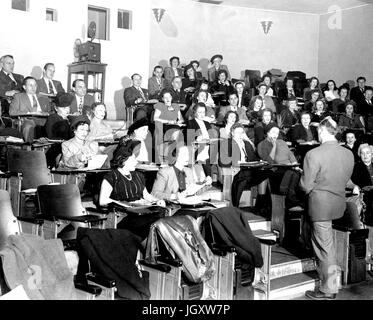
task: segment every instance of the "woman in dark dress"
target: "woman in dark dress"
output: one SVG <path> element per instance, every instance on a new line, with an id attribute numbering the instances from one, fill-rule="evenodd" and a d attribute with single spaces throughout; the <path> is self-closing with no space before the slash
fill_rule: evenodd
<path id="1" fill-rule="evenodd" d="M 143 216 L 137 215 L 128 215 L 116 226 L 119 228 L 127 229 L 138 235 L 144 239 L 146 238 L 151 224 L 160 218 L 166 215 L 167 209 L 163 208 L 165 205 L 164 201 L 153 196 L 146 190 L 144 176 L 139 172 L 135 171 L 137 163 L 136 158 L 140 148 L 140 141 L 128 140 L 123 144 L 121 152 L 113 159 L 112 164 L 114 169 L 105 176 L 102 182 L 101 187 L 99 201 L 100 206 L 105 206 L 113 202 L 118 203 L 123 203 L 128 206 L 135 205 L 149 205 L 155 202 L 158 206 L 153 214 Z"/>
<path id="2" fill-rule="evenodd" d="M 211 87 L 212 95 L 214 96 L 218 95 L 216 98 L 216 102 L 222 106 L 224 106 L 229 105 L 228 100 L 230 93 L 233 93 L 235 90 L 231 83 L 228 79 L 228 74 L 226 70 L 222 69 L 223 70 L 219 70 L 217 80 L 213 83 Z"/>

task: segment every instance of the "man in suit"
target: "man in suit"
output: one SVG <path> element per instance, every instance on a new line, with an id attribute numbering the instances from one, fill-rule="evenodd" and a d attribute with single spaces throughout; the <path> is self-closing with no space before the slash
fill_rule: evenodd
<path id="1" fill-rule="evenodd" d="M 239 107 L 243 107 L 246 111 L 249 106 L 251 98 L 250 94 L 245 89 L 245 84 L 241 81 L 239 81 L 234 84 L 234 88 L 236 89 L 238 98 L 238 102 L 237 106 Z"/>
<path id="2" fill-rule="evenodd" d="M 300 97 L 300 93 L 298 91 L 294 86 L 294 80 L 290 78 L 287 78 L 286 81 L 286 87 L 279 90 L 278 95 L 279 101 L 284 105 L 286 105 L 286 101 L 291 98 L 298 97 Z"/>
<path id="3" fill-rule="evenodd" d="M 153 188 L 151 194 L 155 197 L 159 199 L 165 199 L 169 200 L 182 199 L 191 194 L 189 193 L 188 186 L 195 184 L 192 169 L 187 167 L 189 163 L 190 155 L 189 148 L 185 146 L 182 146 L 176 149 L 176 161 L 174 165 L 162 168 L 158 171 L 156 179 L 154 183 Z"/>
<path id="4" fill-rule="evenodd" d="M 172 79 L 170 93 L 171 91 L 172 98 L 172 102 L 175 103 L 179 104 L 181 111 L 183 112 L 185 111 L 187 106 L 186 103 L 186 98 L 185 91 L 180 89 L 182 88 L 182 78 L 178 76 Z"/>
<path id="5" fill-rule="evenodd" d="M 16 93 L 20 93 L 22 90 L 23 81 L 24 77 L 22 75 L 13 73 L 15 63 L 14 62 L 13 56 L 9 55 L 4 55 L 0 60 L 1 65 L 2 69 L 0 72 L 0 93 L 1 113 L 4 115 L 9 115 L 9 108 L 11 101 Z"/>
<path id="6" fill-rule="evenodd" d="M 39 96 L 36 94 L 37 88 L 36 80 L 32 77 L 26 77 L 23 82 L 23 87 L 25 92 L 15 94 L 9 109 L 10 116 L 16 116 L 22 114 L 35 114 L 48 113 L 51 111 L 50 108 L 49 99 L 43 96 Z M 22 119 L 22 127 L 21 127 L 24 139 L 27 142 L 33 142 L 34 139 L 35 129 L 36 126 L 44 126 L 46 121 L 45 119 L 41 119 L 30 115 L 30 118 L 27 117 Z"/>
<path id="7" fill-rule="evenodd" d="M 55 65 L 52 63 L 46 63 L 43 69 L 43 78 L 37 80 L 37 93 L 39 93 L 54 96 L 61 92 L 64 93 L 65 91 L 60 81 L 54 80 L 53 79 L 55 72 Z"/>
<path id="8" fill-rule="evenodd" d="M 148 81 L 148 88 L 149 98 L 151 99 L 155 99 L 159 100 L 159 96 L 161 91 L 165 88 L 165 80 L 163 77 L 163 69 L 161 66 L 158 66 L 154 67 L 153 75 Z"/>
<path id="9" fill-rule="evenodd" d="M 365 99 L 364 94 L 366 89 L 365 84 L 366 86 L 366 78 L 362 76 L 361 76 L 357 78 L 357 86 L 351 89 L 350 94 L 350 99 L 356 102 L 357 106 L 357 110 L 356 111 L 357 113 L 362 115 L 363 113 L 363 108 L 362 103 L 364 103 Z"/>
<path id="10" fill-rule="evenodd" d="M 210 83 L 215 82 L 218 78 L 218 72 L 221 70 L 226 70 L 227 74 L 227 80 L 230 80 L 231 78 L 228 68 L 226 65 L 222 65 L 223 56 L 219 54 L 215 55 L 214 55 L 210 60 L 212 67 L 211 66 L 208 70 L 208 79 Z"/>
<path id="11" fill-rule="evenodd" d="M 141 75 L 137 74 L 133 74 L 131 77 L 133 85 L 125 89 L 124 94 L 124 99 L 126 108 L 134 107 L 136 108 L 134 114 L 134 120 L 139 120 L 142 118 L 146 117 L 150 120 L 152 108 L 148 108 L 145 104 L 148 100 L 148 90 L 144 88 L 141 88 L 142 80 Z"/>
<path id="12" fill-rule="evenodd" d="M 344 214 L 346 207 L 345 192 L 345 188 L 352 175 L 354 164 L 354 158 L 353 153 L 339 145 L 335 136 L 339 130 L 336 122 L 329 116 L 319 123 L 318 133 L 321 146 L 311 150 L 306 155 L 303 167 L 304 172 L 301 178 L 300 185 L 308 196 L 308 213 L 311 225 L 311 240 L 317 262 L 317 269 L 320 281 L 319 287 L 314 291 L 307 291 L 306 296 L 312 299 L 319 300 L 326 300 L 335 299 L 338 292 L 337 279 L 337 265 L 332 226 L 332 220 L 341 218 Z"/>
<path id="13" fill-rule="evenodd" d="M 373 129 L 373 104 L 372 100 L 373 94 L 373 88 L 371 87 L 366 86 L 365 89 L 364 98 L 365 99 L 360 102 L 361 114 L 365 119 L 365 123 L 366 131 L 370 133 Z"/>
<path id="14" fill-rule="evenodd" d="M 238 96 L 236 92 L 233 92 L 229 94 L 228 103 L 229 101 L 229 106 L 221 106 L 219 112 L 217 121 L 219 122 L 223 122 L 226 114 L 229 111 L 233 111 L 237 113 L 239 117 L 239 121 L 242 123 L 248 123 L 248 119 L 247 117 L 245 108 L 237 106 L 238 102 Z"/>
<path id="15" fill-rule="evenodd" d="M 72 94 L 74 98 L 70 106 L 70 112 L 76 116 L 84 114 L 89 115 L 92 104 L 95 102 L 93 96 L 87 94 L 87 88 L 85 83 L 83 79 L 78 79 L 73 82 L 72 86 L 73 92 Z"/>

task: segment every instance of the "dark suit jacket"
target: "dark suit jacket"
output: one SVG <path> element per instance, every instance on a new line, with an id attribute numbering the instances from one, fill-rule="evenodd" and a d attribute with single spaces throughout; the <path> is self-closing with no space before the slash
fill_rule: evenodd
<path id="1" fill-rule="evenodd" d="M 362 115 L 364 117 L 372 116 L 373 114 L 373 103 L 369 105 L 365 98 L 362 100 L 361 100 L 359 105 L 358 106 L 358 110 L 360 107 L 360 113 L 358 112 L 356 113 Z"/>
<path id="2" fill-rule="evenodd" d="M 299 112 L 295 111 L 294 114 L 287 108 L 283 110 L 280 115 L 282 120 L 282 127 L 288 128 L 298 123 L 299 123 L 300 117 L 300 116 Z"/>
<path id="3" fill-rule="evenodd" d="M 360 161 L 355 164 L 351 178 L 352 182 L 362 188 L 366 186 L 372 186 L 373 182 L 367 167 L 363 162 Z"/>
<path id="4" fill-rule="evenodd" d="M 10 115 L 15 115 L 28 113 L 33 111 L 32 106 L 30 100 L 28 96 L 24 91 L 23 93 L 19 93 L 15 95 L 10 106 L 9 111 Z M 51 109 L 49 99 L 46 97 L 41 96 L 37 96 L 42 112 L 51 112 Z"/>
<path id="5" fill-rule="evenodd" d="M 148 89 L 149 99 L 158 99 L 159 97 L 160 92 L 165 88 L 165 79 L 163 78 L 161 78 L 161 89 L 160 87 L 155 76 L 152 77 L 148 79 Z"/>
<path id="6" fill-rule="evenodd" d="M 272 121 L 267 125 L 266 125 L 262 122 L 257 123 L 257 124 L 254 128 L 254 139 L 255 145 L 257 145 L 262 141 L 265 139 L 268 129 L 272 127 L 274 124 L 274 122 Z"/>
<path id="7" fill-rule="evenodd" d="M 291 128 L 290 132 L 291 142 L 295 143 L 299 140 L 303 140 L 307 141 L 307 132 L 305 128 L 302 124 L 298 124 Z M 310 129 L 312 133 L 313 139 L 317 141 L 318 139 L 318 135 L 316 127 L 312 126 L 309 126 Z"/>
<path id="8" fill-rule="evenodd" d="M 42 79 L 37 80 L 37 93 L 41 93 L 40 92 L 49 94 L 49 89 L 46 84 L 44 80 L 44 78 L 40 78 Z M 55 88 L 57 91 L 57 93 L 61 92 L 65 92 L 65 91 L 60 81 L 54 80 L 52 80 L 53 83 Z"/>
<path id="9" fill-rule="evenodd" d="M 4 98 L 8 98 L 4 94 L 8 91 L 14 90 L 23 91 L 23 89 L 22 85 L 24 77 L 21 75 L 13 73 L 13 76 L 17 83 L 16 85 L 3 71 L 0 71 L 0 97 Z"/>
<path id="10" fill-rule="evenodd" d="M 351 177 L 354 165 L 354 158 L 353 153 L 339 145 L 337 141 L 324 142 L 321 146 L 307 152 L 304 161 L 303 168 L 304 172 L 300 181 L 300 185 L 304 191 L 308 194 L 308 202 L 309 208 L 308 212 L 312 222 L 316 221 L 328 221 L 340 218 L 343 216 L 346 207 L 345 194 L 345 188 L 347 183 Z"/>
<path id="11" fill-rule="evenodd" d="M 363 93 L 358 86 L 353 88 L 352 88 L 350 92 L 350 99 L 357 103 L 357 108 L 356 113 L 361 114 L 361 103 L 366 100 L 365 99 L 364 92 L 365 94 L 365 90 L 364 88 Z"/>
<path id="12" fill-rule="evenodd" d="M 172 88 L 170 90 L 172 97 L 172 101 L 173 103 L 184 104 L 186 103 L 186 96 L 184 91 L 180 89 L 180 92 L 178 92 Z"/>
<path id="13" fill-rule="evenodd" d="M 248 108 L 250 104 L 251 98 L 251 94 L 246 91 L 244 91 L 242 95 L 241 101 L 239 99 L 238 106 L 239 107 L 244 107 Z M 241 102 L 241 104 L 239 103 Z"/>
<path id="14" fill-rule="evenodd" d="M 288 92 L 287 88 L 283 88 L 278 91 L 278 97 L 280 102 L 284 101 L 285 100 L 289 100 L 287 99 L 291 97 L 290 96 L 289 97 Z M 294 92 L 296 97 L 300 97 L 301 96 L 298 90 L 294 88 Z"/>
<path id="15" fill-rule="evenodd" d="M 69 121 L 64 119 L 59 115 L 55 113 L 49 116 L 46 122 L 45 126 L 47 137 L 50 139 L 59 139 L 68 140 L 72 138 L 71 136 L 70 129 L 70 125 Z"/>
<path id="16" fill-rule="evenodd" d="M 219 162 L 219 166 L 224 167 L 237 167 L 238 163 L 241 159 L 241 152 L 237 143 L 234 139 L 231 138 L 227 139 L 223 139 L 220 143 Z M 260 160 L 256 152 L 252 146 L 248 141 L 244 141 L 246 154 L 247 155 L 246 160 L 247 162 L 256 161 Z"/>
<path id="17" fill-rule="evenodd" d="M 87 93 L 84 97 L 83 104 L 83 114 L 90 110 L 92 105 L 95 101 L 94 102 L 94 97 L 88 94 Z M 71 105 L 70 106 L 70 113 L 72 114 L 78 111 L 78 107 L 75 93 L 71 93 L 72 96 L 73 94 L 73 100 Z"/>
<path id="18" fill-rule="evenodd" d="M 137 99 L 142 98 L 140 91 L 138 90 L 133 86 L 126 88 L 124 92 L 124 100 L 126 107 L 134 106 Z M 148 90 L 143 88 L 141 88 L 144 94 L 146 100 L 148 100 Z"/>

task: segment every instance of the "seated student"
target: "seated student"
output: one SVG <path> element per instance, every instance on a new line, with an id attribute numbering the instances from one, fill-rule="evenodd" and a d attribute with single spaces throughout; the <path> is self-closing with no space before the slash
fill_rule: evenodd
<path id="1" fill-rule="evenodd" d="M 272 119 L 273 115 L 271 110 L 269 109 L 264 109 L 262 113 L 262 121 L 256 123 L 255 127 L 254 128 L 254 141 L 256 147 L 260 142 L 264 140 L 268 131 L 275 123 Z"/>
<path id="2" fill-rule="evenodd" d="M 321 96 L 322 98 L 322 94 L 320 90 L 315 89 L 315 90 L 310 91 L 310 96 L 311 96 L 310 100 L 305 101 L 305 103 L 303 107 L 303 111 L 306 111 L 311 113 L 314 110 L 316 101 L 318 101 Z"/>
<path id="3" fill-rule="evenodd" d="M 250 107 L 251 105 L 252 107 L 256 100 L 256 97 L 259 96 L 262 98 L 263 102 L 263 107 L 271 110 L 274 115 L 276 112 L 276 107 L 274 103 L 272 98 L 270 96 L 266 95 L 267 91 L 267 85 L 263 82 L 257 86 L 259 93 L 257 96 L 252 97 L 250 103 Z"/>
<path id="4" fill-rule="evenodd" d="M 123 144 L 122 152 L 116 155 L 112 162 L 113 166 L 113 170 L 108 173 L 104 178 L 101 185 L 99 200 L 99 205 L 104 206 L 116 201 L 123 202 L 141 202 L 152 203 L 156 202 L 158 206 L 165 207 L 165 202 L 149 194 L 145 186 L 145 180 L 142 173 L 135 171 L 137 163 L 136 158 L 138 154 L 140 146 L 140 141 L 128 140 Z M 166 209 L 159 207 L 159 212 L 161 216 L 151 214 L 144 217 L 138 216 L 127 216 L 118 223 L 117 228 L 119 229 L 123 228 L 131 231 L 138 235 L 143 239 L 147 237 L 149 230 L 151 224 L 159 218 L 164 217 Z"/>
<path id="5" fill-rule="evenodd" d="M 228 99 L 229 105 L 227 106 L 221 106 L 220 109 L 218 117 L 218 122 L 222 122 L 224 120 L 225 114 L 229 111 L 233 111 L 237 113 L 239 117 L 239 122 L 245 124 L 249 123 L 249 121 L 246 114 L 246 109 L 242 107 L 237 107 L 238 101 L 238 96 L 236 92 L 233 92 L 229 94 L 229 101 Z"/>
<path id="6" fill-rule="evenodd" d="M 156 180 L 155 180 L 151 194 L 155 197 L 166 200 L 171 200 L 182 199 L 195 194 L 192 186 L 196 184 L 196 182 L 192 169 L 188 167 L 190 163 L 191 154 L 190 147 L 185 146 L 176 147 L 176 156 L 175 161 L 172 165 L 160 169 L 157 174 Z M 211 184 L 211 180 L 206 178 L 205 184 Z"/>
<path id="7" fill-rule="evenodd" d="M 206 116 L 204 120 L 204 121 L 211 122 L 216 120 L 215 115 L 215 111 L 212 107 L 207 105 L 207 100 L 208 92 L 204 90 L 198 90 L 196 98 L 193 99 L 193 103 L 192 104 L 188 109 L 188 110 L 185 115 L 185 119 L 188 120 L 192 120 L 193 118 L 193 111 L 195 106 L 199 103 L 203 103 L 206 107 Z"/>
<path id="8" fill-rule="evenodd" d="M 237 112 L 233 111 L 228 111 L 225 115 L 224 120 L 224 124 L 225 126 L 219 129 L 219 138 L 226 139 L 230 138 L 231 128 L 234 124 L 238 122 L 239 118 Z"/>
<path id="9" fill-rule="evenodd" d="M 192 144 L 195 140 L 197 141 L 208 140 L 212 138 L 217 138 L 217 131 L 213 130 L 211 126 L 208 122 L 204 120 L 206 113 L 206 106 L 202 103 L 198 103 L 194 108 L 194 119 L 187 122 L 187 145 Z M 209 144 L 203 144 L 198 146 L 198 150 L 197 161 L 202 162 L 203 167 L 205 171 L 206 175 L 211 176 L 211 167 L 210 156 L 213 160 L 217 152 L 217 146 L 215 143 L 211 143 L 211 153 Z"/>
<path id="10" fill-rule="evenodd" d="M 9 113 L 11 116 L 15 116 L 23 114 L 33 114 L 31 113 L 42 114 L 47 114 L 51 111 L 49 101 L 49 99 L 45 97 L 39 96 L 36 93 L 37 87 L 36 80 L 32 77 L 26 77 L 23 81 L 23 87 L 25 91 L 21 93 L 15 94 L 9 108 Z M 35 129 L 37 126 L 42 127 L 45 125 L 46 120 L 39 118 L 30 116 L 30 118 L 23 118 L 22 128 L 23 137 L 26 142 L 33 142 L 35 134 Z"/>
<path id="11" fill-rule="evenodd" d="M 356 162 L 354 168 L 353 173 L 351 177 L 351 181 L 355 184 L 355 189 L 357 187 L 364 190 L 364 195 L 363 199 L 366 205 L 365 220 L 364 222 L 372 226 L 373 220 L 373 175 L 372 152 L 372 147 L 367 144 L 362 144 L 359 148 L 358 153 L 360 157 L 360 161 Z"/>
<path id="12" fill-rule="evenodd" d="M 274 91 L 272 87 L 271 82 L 272 80 L 270 75 L 268 74 L 267 74 L 263 76 L 262 81 L 263 82 L 266 84 L 267 88 L 267 90 L 266 95 L 272 97 L 274 96 Z"/>
<path id="13" fill-rule="evenodd" d="M 69 140 L 62 143 L 62 157 L 60 165 L 63 167 L 74 168 L 80 169 L 85 167 L 92 156 L 99 153 L 99 147 L 97 141 L 88 141 L 87 137 L 89 133 L 89 128 L 90 120 L 85 116 L 76 116 L 71 124 L 71 130 L 75 136 Z"/>
<path id="14" fill-rule="evenodd" d="M 145 118 L 136 121 L 128 128 L 127 135 L 121 138 L 115 151 L 114 152 L 114 158 L 119 156 L 122 151 L 124 146 L 126 145 L 126 141 L 130 140 L 139 141 L 140 145 L 139 151 L 137 154 L 137 161 L 141 163 L 146 163 L 151 161 L 152 157 L 152 139 L 149 133 L 149 121 Z"/>
<path id="15" fill-rule="evenodd" d="M 192 60 L 189 64 L 193 66 L 196 72 L 196 76 L 198 80 L 202 81 L 204 78 L 202 74 L 202 67 L 201 69 L 200 64 L 198 60 Z"/>
<path id="16" fill-rule="evenodd" d="M 257 176 L 252 171 L 250 174 L 246 174 L 244 179 L 239 179 L 234 185 L 232 182 L 235 176 L 240 171 L 239 162 L 245 162 L 258 161 L 259 159 L 252 141 L 248 138 L 242 125 L 236 122 L 231 128 L 230 138 L 220 141 L 219 166 L 221 168 L 221 172 L 223 183 L 223 195 L 226 200 L 231 199 L 234 206 L 238 206 L 243 191 L 249 184 L 253 185 L 257 184 L 266 179 L 266 176 L 260 174 Z M 262 176 L 264 180 L 260 180 Z"/>
<path id="17" fill-rule="evenodd" d="M 199 91 L 206 91 L 207 93 L 207 99 L 205 103 L 207 107 L 215 108 L 215 103 L 210 92 L 210 86 L 208 81 L 204 79 L 202 80 L 201 80 L 199 88 L 197 88 L 197 90 L 194 95 L 194 99 L 197 96 Z"/>
<path id="18" fill-rule="evenodd" d="M 316 77 L 311 77 L 309 81 L 309 87 L 305 88 L 303 91 L 303 98 L 306 102 L 310 100 L 311 100 L 312 93 L 316 91 L 319 93 L 318 98 L 321 96 L 322 96 L 322 92 L 319 86 L 319 79 Z M 310 111 L 312 110 L 308 110 L 306 111 Z M 317 100 L 316 98 L 315 102 Z"/>
<path id="19" fill-rule="evenodd" d="M 171 57 L 169 61 L 170 65 L 170 67 L 165 67 L 164 70 L 164 77 L 166 81 L 166 88 L 167 86 L 170 87 L 171 85 L 172 80 L 173 82 L 174 77 L 181 77 L 183 76 L 182 72 L 183 70 L 179 67 L 180 65 L 180 61 L 179 57 L 173 56 L 175 57 Z"/>
<path id="20" fill-rule="evenodd" d="M 358 151 L 360 146 L 356 138 L 355 132 L 347 130 L 344 134 L 345 134 L 345 144 L 341 145 L 344 147 L 352 151 L 354 155 L 355 163 L 361 160 Z"/>
<path id="21" fill-rule="evenodd" d="M 357 106 L 355 102 L 351 100 L 351 101 L 347 102 L 345 106 L 345 112 L 340 115 L 338 122 L 338 126 L 343 127 L 346 129 L 360 129 L 364 130 L 364 122 L 363 118 L 359 115 L 355 113 L 355 111 Z"/>
<path id="22" fill-rule="evenodd" d="M 281 125 L 279 122 L 278 125 L 279 125 L 281 129 L 288 129 L 299 122 L 300 118 L 300 115 L 298 111 L 297 100 L 295 97 L 290 97 L 286 102 L 286 104 L 287 108 L 282 111 L 280 115 Z"/>
<path id="23" fill-rule="evenodd" d="M 310 126 L 311 119 L 311 115 L 307 112 L 303 112 L 301 115 L 301 123 L 296 125 L 291 129 L 290 134 L 290 138 L 291 142 L 295 144 L 298 143 L 304 143 L 306 142 L 313 143 L 318 141 L 318 135 L 317 130 L 314 126 Z"/>
<path id="24" fill-rule="evenodd" d="M 300 97 L 300 94 L 294 85 L 294 80 L 291 78 L 287 78 L 285 81 L 285 85 L 286 87 L 279 90 L 278 93 L 278 97 L 280 102 L 284 105 L 285 105 L 287 100 L 294 97 Z"/>
<path id="25" fill-rule="evenodd" d="M 254 103 L 249 106 L 247 111 L 246 112 L 247 117 L 250 122 L 250 123 L 255 125 L 259 122 L 262 121 L 263 114 L 263 110 L 265 109 L 263 105 L 263 100 L 261 96 L 256 96 L 255 100 L 254 98 Z"/>
<path id="26" fill-rule="evenodd" d="M 85 115 L 89 116 L 88 112 L 89 113 L 91 106 L 95 101 L 93 96 L 87 93 L 87 87 L 85 82 L 81 79 L 76 79 L 72 84 L 72 91 L 73 89 L 72 95 L 74 98 L 71 104 L 70 108 L 70 112 L 74 115 Z"/>
<path id="27" fill-rule="evenodd" d="M 161 66 L 155 66 L 153 71 L 153 75 L 148 81 L 148 89 L 149 99 L 159 99 L 159 95 L 165 87 L 166 85 L 166 81 L 163 77 L 163 67 Z"/>
<path id="28" fill-rule="evenodd" d="M 319 100 L 316 101 L 315 106 L 312 112 L 311 117 L 311 125 L 313 125 L 318 126 L 318 125 L 322 120 L 328 116 L 330 116 L 330 114 L 327 109 L 327 106 L 324 100 L 319 99 Z"/>
<path id="29" fill-rule="evenodd" d="M 327 83 L 327 85 L 323 93 L 324 93 L 325 100 L 329 103 L 338 98 L 339 98 L 338 89 L 334 80 L 328 80 Z M 331 103 L 330 104 L 331 106 Z"/>
<path id="30" fill-rule="evenodd" d="M 187 95 L 187 97 L 191 97 L 191 96 L 196 90 L 200 85 L 200 80 L 197 79 L 197 74 L 193 66 L 191 65 L 186 65 L 184 69 L 184 77 L 182 80 L 182 87 L 181 89 L 185 91 Z"/>
<path id="31" fill-rule="evenodd" d="M 56 96 L 59 93 L 65 93 L 65 91 L 60 81 L 55 80 L 53 79 L 55 72 L 55 65 L 52 63 L 46 63 L 43 69 L 43 78 L 39 79 L 37 82 L 38 87 L 37 92 L 43 94 Z"/>
<path id="32" fill-rule="evenodd" d="M 331 109 L 333 113 L 342 113 L 345 111 L 345 107 L 346 105 L 350 100 L 348 96 L 349 92 L 349 87 L 347 87 L 347 84 L 345 84 L 338 88 L 338 90 L 339 98 L 332 100 L 332 109 Z"/>
<path id="33" fill-rule="evenodd" d="M 224 105 L 224 106 L 228 105 L 228 103 L 229 95 L 235 91 L 234 88 L 231 83 L 228 79 L 228 74 L 226 70 L 223 69 L 218 71 L 218 77 L 213 83 L 211 86 L 211 91 L 212 93 L 216 93 L 221 92 L 222 94 L 218 99 L 221 106 Z"/>
<path id="34" fill-rule="evenodd" d="M 169 88 L 164 89 L 160 94 L 160 99 L 158 100 L 162 101 L 162 96 L 165 91 L 169 91 L 171 94 L 173 103 L 174 103 L 178 104 L 183 114 L 185 113 L 187 109 L 186 98 L 186 94 L 184 90 L 181 90 L 182 86 L 182 78 L 179 76 L 175 76 L 177 77 L 172 78 L 171 87 Z"/>
<path id="35" fill-rule="evenodd" d="M 297 160 L 294 155 L 290 150 L 285 141 L 278 139 L 279 135 L 279 129 L 277 126 L 273 126 L 267 133 L 267 138 L 258 144 L 258 153 L 261 159 L 270 163 L 288 165 L 293 164 L 297 164 Z M 272 192 L 280 192 L 287 195 L 286 199 L 287 205 L 290 208 L 299 207 L 301 203 L 297 196 L 297 188 L 299 183 L 300 177 L 299 169 L 276 168 L 270 176 L 270 180 Z"/>
<path id="36" fill-rule="evenodd" d="M 238 98 L 238 102 L 237 106 L 240 107 L 244 108 L 246 111 L 248 107 L 249 107 L 251 98 L 251 96 L 249 92 L 245 90 L 245 86 L 244 82 L 240 81 L 239 81 L 234 84 L 234 87 L 237 93 Z"/>
<path id="37" fill-rule="evenodd" d="M 223 56 L 219 54 L 215 54 L 210 60 L 211 66 L 208 70 L 208 79 L 211 83 L 216 81 L 219 77 L 219 72 L 223 70 L 226 72 L 226 79 L 230 80 L 230 74 L 227 66 L 222 64 Z"/>
<path id="38" fill-rule="evenodd" d="M 70 113 L 70 106 L 74 97 L 67 93 L 57 93 L 57 103 L 55 107 L 56 112 L 49 115 L 46 122 L 45 127 L 47 138 L 51 139 L 62 140 L 68 140 L 71 138 L 70 123 L 68 117 Z"/>
<path id="39" fill-rule="evenodd" d="M 91 107 L 91 112 L 92 116 L 90 126 L 90 131 L 87 137 L 87 141 L 114 141 L 118 136 L 108 124 L 103 121 L 106 116 L 106 105 L 101 102 L 96 102 Z M 104 147 L 99 147 L 101 154 L 108 154 L 108 159 L 110 162 L 113 157 L 113 153 L 116 147 L 115 145 Z"/>

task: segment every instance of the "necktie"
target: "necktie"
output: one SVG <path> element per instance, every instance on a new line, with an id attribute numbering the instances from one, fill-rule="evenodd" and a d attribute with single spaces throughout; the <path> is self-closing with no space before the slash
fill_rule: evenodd
<path id="1" fill-rule="evenodd" d="M 17 83 L 14 78 L 12 74 L 10 73 L 7 74 L 7 75 L 10 79 L 12 82 L 12 86 L 13 88 L 12 89 L 17 86 Z"/>
<path id="2" fill-rule="evenodd" d="M 54 92 L 52 82 L 53 81 L 49 80 L 49 94 L 54 94 Z"/>
<path id="3" fill-rule="evenodd" d="M 145 96 L 142 90 L 141 89 L 140 87 L 138 90 L 141 96 L 141 97 L 143 100 L 143 101 L 147 100 L 145 98 Z"/>
<path id="4" fill-rule="evenodd" d="M 37 112 L 38 105 L 35 95 L 32 96 L 33 103 L 32 108 L 32 112 Z"/>
<path id="5" fill-rule="evenodd" d="M 84 98 L 80 97 L 80 102 L 78 108 L 79 115 L 80 114 L 82 114 L 83 106 L 83 99 Z"/>

